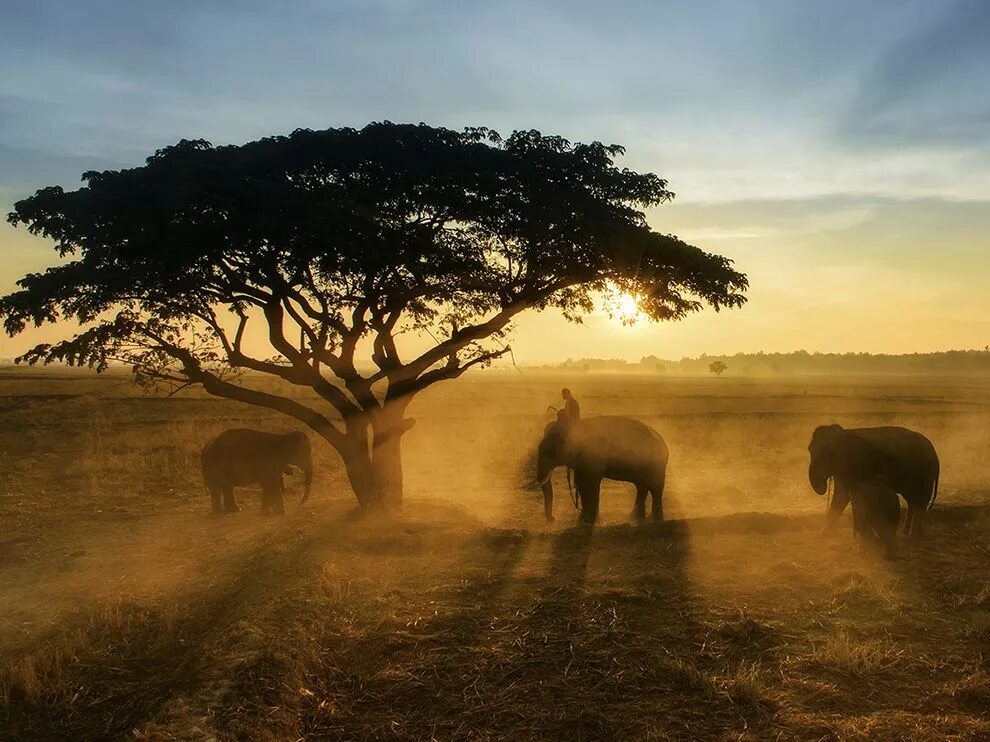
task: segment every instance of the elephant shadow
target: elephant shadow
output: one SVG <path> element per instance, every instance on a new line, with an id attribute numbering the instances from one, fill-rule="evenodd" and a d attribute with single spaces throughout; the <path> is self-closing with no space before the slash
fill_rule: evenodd
<path id="1" fill-rule="evenodd" d="M 688 525 L 680 521 L 640 525 L 581 526 L 543 533 L 521 529 L 484 529 L 470 538 L 459 558 L 461 580 L 444 576 L 447 587 L 431 595 L 431 605 L 444 606 L 435 615 L 394 632 L 376 633 L 347 646 L 336 662 L 342 666 L 360 666 L 361 677 L 375 683 L 374 694 L 387 695 L 393 704 L 406 708 L 421 708 L 424 686 L 389 680 L 405 676 L 394 668 L 413 667 L 417 676 L 430 678 L 429 692 L 445 699 L 445 717 L 458 719 L 466 728 L 498 730 L 497 734 L 575 738 L 613 738 L 641 733 L 646 720 L 630 718 L 615 707 L 589 703 L 582 693 L 560 695 L 563 686 L 597 687 L 606 683 L 615 697 L 640 695 L 644 684 L 657 689 L 657 702 L 662 708 L 688 684 L 709 683 L 710 661 L 698 655 L 706 635 L 697 594 L 690 589 L 685 564 L 691 549 Z M 504 716 L 492 727 L 491 708 L 474 702 L 475 696 L 463 688 L 479 688 L 483 694 L 496 694 L 516 710 L 512 720 Z M 706 689 L 703 696 L 719 715 L 732 711 L 730 699 Z M 364 698 L 353 697 L 349 713 L 362 714 Z"/>

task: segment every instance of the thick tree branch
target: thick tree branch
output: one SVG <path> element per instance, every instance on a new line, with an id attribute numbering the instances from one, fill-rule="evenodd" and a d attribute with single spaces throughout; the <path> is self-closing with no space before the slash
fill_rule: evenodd
<path id="1" fill-rule="evenodd" d="M 427 372 L 410 383 L 389 387 L 389 397 L 391 397 L 394 389 L 396 396 L 405 397 L 416 393 L 437 382 L 458 378 L 470 368 L 477 365 L 487 363 L 503 356 L 511 351 L 511 347 L 507 346 L 505 348 L 481 354 L 462 364 L 454 355 L 450 356 L 448 362 L 444 366 Z"/>
<path id="2" fill-rule="evenodd" d="M 515 316 L 531 306 L 529 300 L 518 300 L 513 304 L 509 305 L 485 322 L 461 328 L 449 338 L 422 354 L 416 359 L 390 372 L 381 371 L 371 377 L 373 382 L 387 377 L 390 383 L 389 396 L 393 387 L 407 385 L 432 366 L 456 353 L 472 343 L 490 336 L 506 327 Z"/>
<path id="3" fill-rule="evenodd" d="M 346 437 L 328 418 L 313 410 L 290 399 L 271 394 L 234 385 L 206 370 L 192 352 L 169 342 L 163 337 L 148 333 L 158 346 L 182 365 L 182 373 L 191 381 L 200 384 L 210 394 L 281 412 L 304 423 L 324 438 L 342 454 L 350 448 Z"/>

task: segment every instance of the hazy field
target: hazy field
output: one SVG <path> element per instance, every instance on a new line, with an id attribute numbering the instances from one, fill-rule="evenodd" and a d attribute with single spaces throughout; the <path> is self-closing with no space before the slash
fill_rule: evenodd
<path id="1" fill-rule="evenodd" d="M 887 378 L 756 380 L 480 374 L 427 391 L 409 409 L 417 424 L 405 439 L 406 508 L 400 518 L 354 522 L 345 517 L 353 502 L 334 452 L 320 444 L 313 498 L 302 510 L 294 507 L 302 483 L 291 479 L 288 516 L 261 517 L 257 492 L 241 491 L 241 514 L 212 517 L 197 467 L 201 444 L 223 428 L 245 425 L 275 430 L 297 427 L 279 416 L 198 395 L 146 397 L 125 376 L 1 369 L 0 382 L 0 736 L 11 739 L 139 738 L 143 739 L 450 738 L 845 739 L 990 739 L 990 670 L 982 666 L 990 641 L 990 379 Z M 900 424 L 927 433 L 942 456 L 941 488 L 929 536 L 922 545 L 900 541 L 902 559 L 887 564 L 853 544 L 848 515 L 837 537 L 820 536 L 825 503 L 807 484 L 807 440 L 816 424 Z M 564 383 L 573 389 L 586 414 L 628 414 L 655 426 L 671 449 L 664 526 L 630 526 L 631 486 L 604 486 L 602 524 L 594 530 L 576 529 L 562 471 L 556 476 L 558 523 L 546 529 L 539 494 L 525 485 L 533 477 L 532 450 Z"/>

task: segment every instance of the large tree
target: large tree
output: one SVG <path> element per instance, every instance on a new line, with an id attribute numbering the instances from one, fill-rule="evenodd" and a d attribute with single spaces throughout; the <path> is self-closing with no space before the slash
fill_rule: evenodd
<path id="1" fill-rule="evenodd" d="M 573 143 L 534 131 L 517 131 L 505 139 L 484 127 L 459 132 L 422 125 L 376 123 L 360 129 L 303 130 L 238 146 L 214 147 L 204 141 L 182 141 L 149 157 L 144 166 L 122 171 L 86 172 L 80 190 L 48 187 L 14 205 L 9 221 L 52 239 L 63 261 L 43 273 L 24 276 L 16 291 L 0 299 L 0 315 L 10 336 L 34 325 L 74 319 L 80 332 L 62 342 L 38 345 L 19 359 L 33 364 L 59 362 L 105 369 L 116 361 L 130 365 L 141 384 L 199 385 L 210 394 L 280 411 L 306 424 L 339 452 L 360 505 L 399 504 L 402 494 L 400 439 L 413 423 L 404 416 L 410 400 L 424 388 L 495 360 L 510 350 L 503 342 L 514 317 L 523 311 L 556 308 L 573 320 L 593 310 L 595 298 L 610 290 L 635 294 L 642 314 L 653 320 L 677 319 L 708 304 L 717 309 L 742 305 L 747 281 L 726 259 L 649 229 L 642 209 L 673 199 L 664 179 L 615 167 L 621 146 Z M 317 406 L 262 388 L 244 371 L 270 375 L 317 393 Z M 401 332 L 431 339 L 424 350 L 400 354 Z M 269 349 L 252 353 L 253 324 L 262 325 Z"/>

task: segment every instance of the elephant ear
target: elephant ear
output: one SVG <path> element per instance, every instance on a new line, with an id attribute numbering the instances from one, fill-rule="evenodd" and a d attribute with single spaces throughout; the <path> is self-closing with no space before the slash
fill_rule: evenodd
<path id="1" fill-rule="evenodd" d="M 833 440 L 846 432 L 844 428 L 837 424 L 831 424 L 827 425 L 819 426 L 813 431 L 812 438 L 812 442 L 826 443 Z"/>

